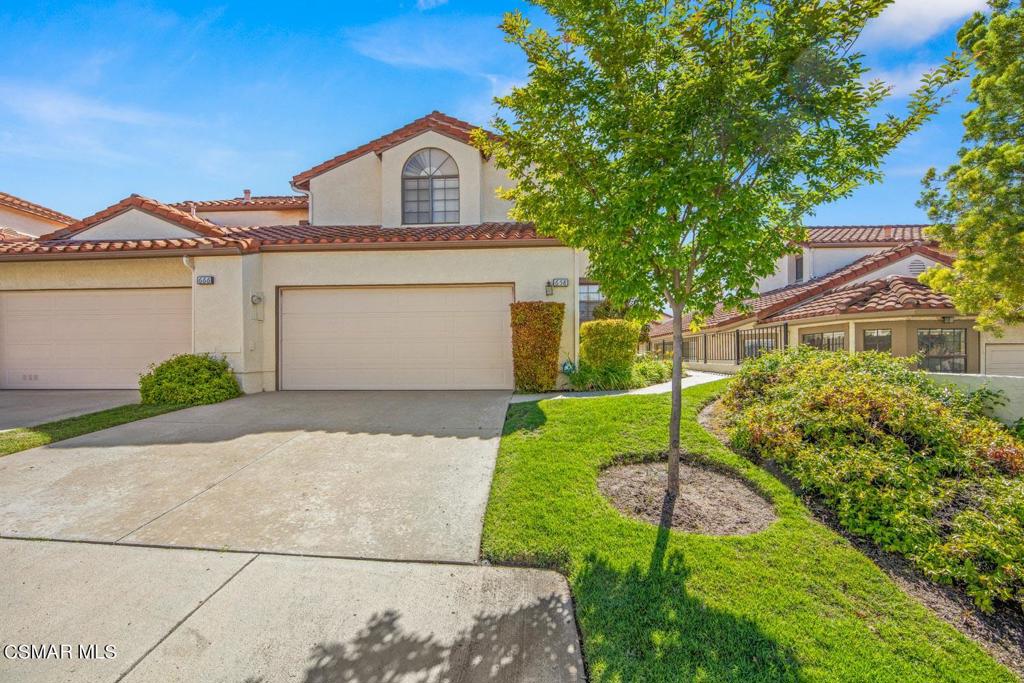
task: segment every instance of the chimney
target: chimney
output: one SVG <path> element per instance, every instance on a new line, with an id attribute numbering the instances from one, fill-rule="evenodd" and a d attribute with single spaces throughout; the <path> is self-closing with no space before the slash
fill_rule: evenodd
<path id="1" fill-rule="evenodd" d="M 191 215 L 194 219 L 196 216 L 196 204 L 193 202 L 189 202 L 190 212 Z"/>
<path id="2" fill-rule="evenodd" d="M 887 225 L 883 227 L 882 235 L 883 233 L 883 239 L 888 240 L 893 239 L 894 233 L 894 229 L 891 225 Z"/>
<path id="3" fill-rule="evenodd" d="M 243 192 L 243 199 L 244 203 L 250 203 L 251 201 L 251 190 L 249 189 L 244 189 Z"/>

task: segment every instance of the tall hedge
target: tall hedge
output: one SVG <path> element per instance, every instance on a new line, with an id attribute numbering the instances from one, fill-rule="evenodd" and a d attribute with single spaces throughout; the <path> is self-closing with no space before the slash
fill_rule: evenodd
<path id="1" fill-rule="evenodd" d="M 564 318 L 565 305 L 561 303 L 540 301 L 526 301 L 511 303 L 511 317 L 515 386 L 518 391 L 531 392 L 549 391 L 555 388 L 558 371 L 558 362 L 562 323 Z"/>
<path id="2" fill-rule="evenodd" d="M 581 364 L 604 370 L 628 370 L 635 360 L 643 326 L 635 321 L 616 319 L 603 319 L 584 323 L 580 330 L 580 356 Z"/>

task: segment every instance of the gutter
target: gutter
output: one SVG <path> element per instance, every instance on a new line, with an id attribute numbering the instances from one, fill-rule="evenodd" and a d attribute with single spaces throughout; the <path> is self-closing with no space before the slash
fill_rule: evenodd
<path id="1" fill-rule="evenodd" d="M 17 254 L 0 254 L 0 262 L 13 261 L 87 260 L 129 258 L 154 258 L 183 256 L 238 255 L 244 252 L 240 248 L 234 247 L 216 247 L 205 249 L 158 249 L 127 251 L 66 252 L 37 254 L 33 253 Z"/>

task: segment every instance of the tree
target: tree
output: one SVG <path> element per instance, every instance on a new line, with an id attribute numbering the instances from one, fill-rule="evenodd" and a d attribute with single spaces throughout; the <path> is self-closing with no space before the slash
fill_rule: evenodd
<path id="1" fill-rule="evenodd" d="M 887 153 L 935 112 L 943 101 L 942 88 L 963 70 L 954 58 L 924 76 L 903 117 L 888 116 L 873 124 L 871 116 L 890 91 L 881 81 L 862 82 L 866 69 L 852 47 L 867 20 L 880 12 L 890 0 L 689 0 L 532 0 L 549 14 L 555 29 L 535 28 L 520 12 L 505 15 L 502 27 L 508 41 L 522 48 L 530 65 L 528 82 L 495 101 L 511 115 L 493 120 L 499 136 L 476 134 L 475 140 L 516 183 L 501 194 L 514 202 L 513 217 L 535 223 L 538 229 L 590 254 L 590 274 L 613 301 L 633 301 L 654 313 L 666 300 L 674 318 L 672 405 L 669 433 L 668 496 L 678 491 L 681 352 L 684 313 L 695 327 L 720 304 L 735 308 L 754 293 L 757 278 L 773 273 L 777 259 L 805 237 L 801 221 L 815 206 L 847 195 L 858 185 L 880 179 L 880 164 Z"/>
<path id="2" fill-rule="evenodd" d="M 964 130 L 963 145 L 958 152 L 958 161 L 940 175 L 932 168 L 922 181 L 925 187 L 919 206 L 926 208 L 933 224 L 930 230 L 944 248 L 957 253 L 952 269 L 936 266 L 921 277 L 926 285 L 949 294 L 960 311 L 976 315 L 979 328 L 1001 333 L 1001 325 L 1024 323 L 1024 11 L 1018 1 L 1013 9 L 1007 0 L 990 1 L 991 14 L 975 13 L 958 32 L 958 45 L 976 68 L 967 100 L 975 105 L 963 118 Z"/>

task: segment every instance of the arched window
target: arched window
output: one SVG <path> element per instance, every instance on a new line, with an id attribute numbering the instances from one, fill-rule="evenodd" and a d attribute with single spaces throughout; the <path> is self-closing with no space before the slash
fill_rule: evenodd
<path id="1" fill-rule="evenodd" d="M 402 175 L 402 199 L 403 203 L 402 218 L 403 224 L 459 223 L 459 178 L 457 165 L 450 155 L 438 148 L 427 148 L 414 153 L 405 164 Z"/>

